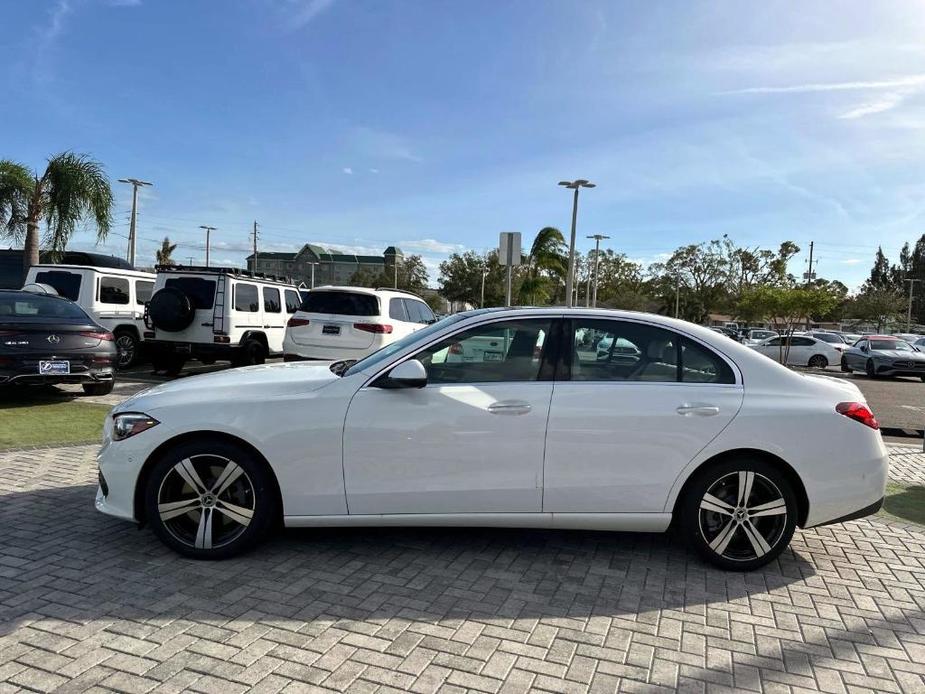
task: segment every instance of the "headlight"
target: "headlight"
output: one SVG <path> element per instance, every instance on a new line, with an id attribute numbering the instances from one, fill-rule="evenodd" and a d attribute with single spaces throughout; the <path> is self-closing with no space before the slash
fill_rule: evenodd
<path id="1" fill-rule="evenodd" d="M 113 416 L 112 440 L 116 441 L 120 441 L 140 433 L 159 424 L 157 420 L 143 413 L 121 413 Z"/>

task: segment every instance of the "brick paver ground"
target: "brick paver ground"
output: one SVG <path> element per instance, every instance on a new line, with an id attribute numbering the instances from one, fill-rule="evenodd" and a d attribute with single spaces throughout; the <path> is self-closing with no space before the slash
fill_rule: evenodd
<path id="1" fill-rule="evenodd" d="M 93 446 L 0 454 L 0 691 L 105 689 L 133 692 L 345 691 L 482 692 L 740 691 L 923 692 L 925 683 L 925 531 L 877 518 L 797 533 L 790 550 L 765 570 L 744 575 L 709 569 L 668 536 L 508 530 L 359 530 L 288 531 L 248 557 L 217 563 L 194 562 L 175 556 L 146 532 L 94 512 Z"/>

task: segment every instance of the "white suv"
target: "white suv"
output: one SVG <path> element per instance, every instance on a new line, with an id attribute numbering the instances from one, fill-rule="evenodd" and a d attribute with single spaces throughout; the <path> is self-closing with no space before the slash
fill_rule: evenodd
<path id="1" fill-rule="evenodd" d="M 413 293 L 391 289 L 377 289 L 354 287 L 327 286 L 311 290 L 306 294 L 300 309 L 288 321 L 283 342 L 284 360 L 291 361 L 310 359 L 338 360 L 363 358 L 384 346 L 435 321 L 434 313 L 422 299 Z"/>

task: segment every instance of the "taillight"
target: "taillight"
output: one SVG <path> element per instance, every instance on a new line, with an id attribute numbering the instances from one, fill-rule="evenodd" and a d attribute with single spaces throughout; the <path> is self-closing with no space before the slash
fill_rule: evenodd
<path id="1" fill-rule="evenodd" d="M 879 430 L 879 423 L 867 405 L 863 403 L 855 402 L 842 402 L 836 405 L 836 412 L 861 423 L 875 430 Z"/>
<path id="2" fill-rule="evenodd" d="M 454 355 L 459 355 L 463 354 L 463 346 L 459 343 L 453 343 L 449 348 L 448 353 Z"/>
<path id="3" fill-rule="evenodd" d="M 354 323 L 354 328 L 365 332 L 384 334 L 391 334 L 393 330 L 393 326 L 390 324 L 366 323 Z"/>
<path id="4" fill-rule="evenodd" d="M 100 332 L 89 331 L 85 332 L 81 332 L 80 335 L 86 337 L 95 339 L 103 341 L 113 341 L 115 336 L 110 332 Z"/>
<path id="5" fill-rule="evenodd" d="M 287 322 L 287 327 L 300 327 L 305 326 L 311 324 L 309 319 L 298 318 L 292 317 Z"/>

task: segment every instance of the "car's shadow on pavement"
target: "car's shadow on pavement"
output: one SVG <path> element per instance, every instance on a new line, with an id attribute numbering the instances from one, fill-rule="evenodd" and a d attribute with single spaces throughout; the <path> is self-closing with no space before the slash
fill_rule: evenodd
<path id="1" fill-rule="evenodd" d="M 649 611 L 678 610 L 703 614 L 711 603 L 744 600 L 781 589 L 813 576 L 815 566 L 790 549 L 765 569 L 749 573 L 722 572 L 703 563 L 669 535 L 601 532 L 455 528 L 387 529 L 364 528 L 283 530 L 248 555 L 219 562 L 189 560 L 174 554 L 145 529 L 100 514 L 93 509 L 94 486 L 82 485 L 32 491 L 13 491 L 0 497 L 0 633 L 9 633 L 19 620 L 38 613 L 83 621 L 111 615 L 141 620 L 159 615 L 180 616 L 195 610 L 231 619 L 247 613 L 306 621 L 321 617 L 352 620 L 402 618 L 411 620 L 586 618 L 602 615 L 644 619 Z"/>

